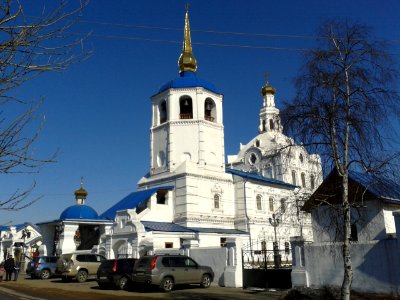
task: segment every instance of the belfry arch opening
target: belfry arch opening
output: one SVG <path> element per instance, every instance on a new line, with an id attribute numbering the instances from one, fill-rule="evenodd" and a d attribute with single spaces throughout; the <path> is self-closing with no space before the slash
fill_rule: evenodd
<path id="1" fill-rule="evenodd" d="M 160 124 L 164 123 L 166 122 L 168 117 L 167 114 L 167 105 L 165 100 L 164 100 L 160 102 L 159 106 L 160 120 Z"/>
<path id="2" fill-rule="evenodd" d="M 214 102 L 211 98 L 207 98 L 205 101 L 204 106 L 204 119 L 211 122 L 215 122 L 216 116 L 216 106 Z"/>
<path id="3" fill-rule="evenodd" d="M 180 119 L 192 119 L 193 117 L 193 110 L 192 99 L 188 96 L 182 96 L 180 99 L 179 103 L 180 107 Z"/>

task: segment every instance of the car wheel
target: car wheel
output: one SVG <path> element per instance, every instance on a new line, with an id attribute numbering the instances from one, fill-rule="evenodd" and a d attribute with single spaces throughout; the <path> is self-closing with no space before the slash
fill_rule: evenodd
<path id="1" fill-rule="evenodd" d="M 160 286 L 163 291 L 165 292 L 169 292 L 173 289 L 174 285 L 174 281 L 173 278 L 169 277 L 165 277 L 161 282 Z"/>
<path id="2" fill-rule="evenodd" d="M 208 274 L 204 274 L 202 277 L 201 284 L 200 282 L 201 287 L 206 288 L 210 287 L 211 283 L 211 276 Z"/>
<path id="3" fill-rule="evenodd" d="M 79 270 L 76 276 L 77 281 L 81 283 L 86 281 L 88 276 L 88 273 L 84 270 Z"/>
<path id="4" fill-rule="evenodd" d="M 45 269 L 41 271 L 40 276 L 41 279 L 46 279 L 50 278 L 51 274 L 49 270 Z"/>
<path id="5" fill-rule="evenodd" d="M 124 277 L 121 277 L 118 281 L 118 287 L 122 290 L 124 290 L 125 289 L 128 282 L 128 278 L 127 278 L 123 276 Z"/>

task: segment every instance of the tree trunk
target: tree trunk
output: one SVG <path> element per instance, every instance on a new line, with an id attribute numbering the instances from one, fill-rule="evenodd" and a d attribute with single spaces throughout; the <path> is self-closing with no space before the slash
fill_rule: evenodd
<path id="1" fill-rule="evenodd" d="M 348 198 L 348 171 L 346 170 L 343 175 L 342 180 L 342 194 L 343 216 L 343 232 L 344 236 L 343 241 L 343 247 L 342 251 L 343 255 L 344 277 L 341 289 L 341 300 L 350 300 L 351 284 L 352 284 L 353 274 L 351 256 L 351 247 L 350 243 L 351 227 L 351 212 L 349 203 Z"/>

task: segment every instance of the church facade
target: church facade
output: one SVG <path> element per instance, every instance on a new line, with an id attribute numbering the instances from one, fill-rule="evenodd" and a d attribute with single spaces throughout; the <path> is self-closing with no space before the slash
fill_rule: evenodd
<path id="1" fill-rule="evenodd" d="M 137 190 L 108 209 L 98 218 L 114 222 L 112 228 L 100 237 L 99 251 L 109 257 L 138 256 L 159 251 L 177 251 L 186 247 L 224 247 L 227 241 L 233 239 L 245 247 L 263 243 L 263 248 L 272 249 L 275 241 L 279 247 L 289 242 L 291 236 L 301 236 L 312 240 L 311 219 L 300 211 L 302 195 L 311 193 L 322 181 L 321 161 L 318 155 L 308 154 L 305 148 L 295 144 L 293 140 L 283 134 L 278 110 L 275 105 L 275 89 L 267 83 L 262 89 L 262 105 L 259 116 L 259 134 L 246 145 L 241 145 L 239 154 L 227 157 L 229 163 L 225 163 L 223 112 L 223 96 L 212 84 L 197 77 L 197 63 L 192 50 L 188 13 L 186 11 L 183 47 L 179 60 L 179 77 L 165 83 L 151 99 L 150 158 L 150 169 L 148 174 L 139 180 Z"/>

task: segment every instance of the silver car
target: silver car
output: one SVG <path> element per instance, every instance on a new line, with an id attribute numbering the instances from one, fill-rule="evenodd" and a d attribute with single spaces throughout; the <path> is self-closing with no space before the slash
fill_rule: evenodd
<path id="1" fill-rule="evenodd" d="M 171 291 L 175 285 L 182 284 L 199 284 L 204 288 L 208 288 L 213 280 L 214 276 L 213 270 L 207 266 L 201 266 L 190 257 L 181 255 L 154 255 L 152 256 L 145 256 L 139 259 L 135 265 L 132 280 L 135 283 L 144 283 L 158 286 L 159 287 L 166 292 Z"/>

